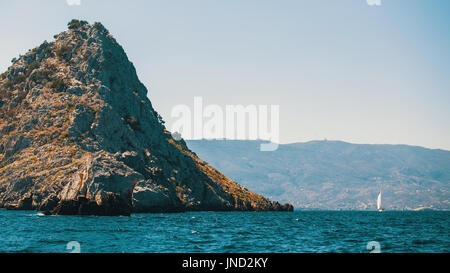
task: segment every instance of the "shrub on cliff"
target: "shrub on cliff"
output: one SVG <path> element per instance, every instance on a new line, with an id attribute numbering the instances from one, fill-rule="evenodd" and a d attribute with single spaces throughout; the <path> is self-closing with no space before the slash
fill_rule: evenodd
<path id="1" fill-rule="evenodd" d="M 68 24 L 68 28 L 71 29 L 77 29 L 88 24 L 88 22 L 86 21 L 81 20 L 81 21 L 76 19 L 72 19 Z"/>
<path id="2" fill-rule="evenodd" d="M 71 47 L 66 45 L 62 45 L 61 47 L 56 50 L 56 52 L 55 52 L 58 57 L 65 58 L 67 54 L 71 51 Z"/>
<path id="3" fill-rule="evenodd" d="M 50 88 L 52 88 L 56 90 L 57 91 L 63 91 L 66 87 L 66 85 L 63 79 L 61 78 L 54 78 L 50 84 Z"/>
<path id="4" fill-rule="evenodd" d="M 34 62 L 30 63 L 26 69 L 26 76 L 28 77 L 34 69 L 38 68 L 40 65 L 40 63 L 38 62 Z"/>

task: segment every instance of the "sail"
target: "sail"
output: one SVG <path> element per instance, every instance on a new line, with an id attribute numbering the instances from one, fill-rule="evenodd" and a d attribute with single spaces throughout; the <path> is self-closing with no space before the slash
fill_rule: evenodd
<path id="1" fill-rule="evenodd" d="M 379 210 L 381 207 L 381 190 L 378 196 L 377 203 L 377 209 Z"/>

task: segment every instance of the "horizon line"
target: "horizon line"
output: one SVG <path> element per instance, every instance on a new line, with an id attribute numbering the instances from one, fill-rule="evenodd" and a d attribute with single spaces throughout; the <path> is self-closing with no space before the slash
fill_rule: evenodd
<path id="1" fill-rule="evenodd" d="M 260 142 L 269 142 L 284 146 L 288 145 L 303 144 L 314 142 L 331 142 L 338 143 L 338 142 L 347 144 L 356 145 L 360 145 L 383 146 L 402 146 L 415 147 L 427 149 L 432 150 L 440 150 L 450 152 L 450 149 L 442 148 L 433 148 L 419 145 L 411 144 L 404 144 L 400 143 L 396 144 L 388 143 L 357 143 L 340 140 L 318 139 L 314 139 L 306 141 L 289 142 L 285 143 L 279 143 L 273 142 L 269 140 L 259 139 L 254 140 L 248 139 L 236 139 L 218 138 L 214 138 L 208 139 L 210 138 L 192 139 L 182 139 L 185 141 L 205 141 L 203 140 L 210 141 L 237 141 Z"/>

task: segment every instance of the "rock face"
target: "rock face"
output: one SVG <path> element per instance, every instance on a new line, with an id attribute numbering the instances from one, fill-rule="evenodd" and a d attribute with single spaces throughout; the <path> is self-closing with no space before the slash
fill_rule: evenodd
<path id="1" fill-rule="evenodd" d="M 176 141 L 166 129 L 160 116 L 153 108 L 147 97 L 147 90 L 137 77 L 135 69 L 122 48 L 100 23 L 90 25 L 86 22 L 73 20 L 69 25 L 69 30 L 56 35 L 54 42 L 43 44 L 14 60 L 12 65 L 0 78 L 0 207 L 11 209 L 41 210 L 56 214 L 115 215 L 128 215 L 132 212 L 163 212 L 209 210 L 222 211 L 246 211 L 250 210 L 273 211 L 292 211 L 292 205 L 280 205 L 246 189 L 231 180 L 199 158 L 188 149 L 184 140 Z"/>

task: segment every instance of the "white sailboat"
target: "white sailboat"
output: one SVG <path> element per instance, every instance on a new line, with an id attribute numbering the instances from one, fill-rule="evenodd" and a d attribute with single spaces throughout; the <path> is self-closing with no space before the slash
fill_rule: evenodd
<path id="1" fill-rule="evenodd" d="M 383 212 L 385 209 L 381 207 L 382 203 L 380 202 L 382 202 L 381 197 L 382 199 L 382 195 L 381 190 L 380 190 L 377 200 L 377 209 L 379 212 Z"/>

